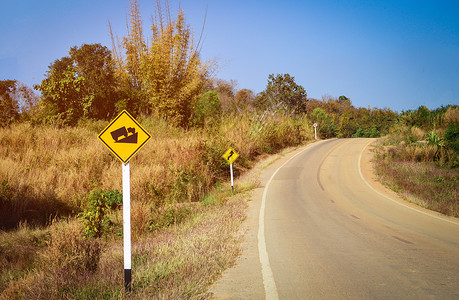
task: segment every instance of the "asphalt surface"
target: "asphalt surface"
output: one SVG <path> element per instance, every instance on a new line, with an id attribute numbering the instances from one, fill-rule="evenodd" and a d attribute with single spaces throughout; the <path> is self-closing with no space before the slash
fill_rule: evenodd
<path id="1" fill-rule="evenodd" d="M 418 207 L 402 200 L 374 181 L 368 167 L 369 153 L 364 151 L 371 140 L 365 139 L 334 139 L 315 143 L 291 153 L 265 169 L 261 175 L 261 187 L 254 192 L 250 206 L 247 221 L 244 225 L 246 239 L 243 246 L 243 253 L 235 267 L 225 272 L 222 279 L 211 289 L 217 299 L 459 299 L 459 221 Z"/>

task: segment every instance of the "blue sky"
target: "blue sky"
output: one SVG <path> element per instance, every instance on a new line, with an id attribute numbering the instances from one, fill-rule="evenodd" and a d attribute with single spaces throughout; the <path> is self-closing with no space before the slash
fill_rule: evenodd
<path id="1" fill-rule="evenodd" d="M 309 97 L 320 99 L 324 95 L 335 97 L 342 95 L 348 96 L 356 107 L 387 107 L 399 112 L 425 105 L 431 109 L 448 104 L 459 104 L 459 1 L 410 1 L 400 0 L 390 1 L 324 0 L 320 1 L 180 0 L 169 0 L 173 15 L 179 6 L 183 8 L 187 22 L 191 25 L 198 40 L 207 8 L 207 18 L 203 38 L 201 55 L 203 59 L 218 58 L 220 70 L 216 77 L 228 80 L 237 80 L 239 89 L 248 88 L 257 93 L 266 88 L 268 75 L 272 73 L 290 73 L 306 90 Z M 0 19 L 0 79 L 16 79 L 30 86 L 41 82 L 49 66 L 54 60 L 67 55 L 70 47 L 87 43 L 100 43 L 111 48 L 108 24 L 109 19 L 115 32 L 120 38 L 126 34 L 126 21 L 129 5 L 129 0 L 80 0 L 76 1 L 40 0 L 0 0 L 2 15 Z M 149 35 L 150 18 L 154 13 L 154 0 L 138 0 L 145 25 L 145 35 Z"/>

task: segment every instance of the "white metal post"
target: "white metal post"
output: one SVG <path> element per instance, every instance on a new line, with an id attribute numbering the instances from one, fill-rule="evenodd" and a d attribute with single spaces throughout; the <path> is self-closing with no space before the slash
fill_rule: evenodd
<path id="1" fill-rule="evenodd" d="M 231 180 L 231 184 L 232 190 L 234 193 L 234 189 L 233 174 L 233 166 L 234 165 L 230 164 L 230 168 Z"/>
<path id="2" fill-rule="evenodd" d="M 130 166 L 129 162 L 122 165 L 122 175 L 123 197 L 123 235 L 124 257 L 124 272 L 125 288 L 127 292 L 131 290 L 132 277 L 131 268 L 131 233 L 130 210 Z"/>
<path id="3" fill-rule="evenodd" d="M 314 126 L 315 132 L 315 140 L 317 140 L 317 126 Z"/>

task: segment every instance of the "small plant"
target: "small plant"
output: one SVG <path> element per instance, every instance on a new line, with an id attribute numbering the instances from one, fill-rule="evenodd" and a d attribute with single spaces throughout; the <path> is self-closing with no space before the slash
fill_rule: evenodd
<path id="1" fill-rule="evenodd" d="M 153 212 L 152 217 L 149 223 L 149 231 L 156 231 L 160 229 L 169 227 L 175 224 L 178 224 L 182 222 L 189 216 L 192 214 L 192 210 L 185 204 L 185 205 L 170 204 L 162 210 Z"/>
<path id="2" fill-rule="evenodd" d="M 438 135 L 435 131 L 430 131 L 432 132 L 426 133 L 425 138 L 428 144 L 428 145 L 439 146 L 443 146 L 443 139 L 440 137 Z"/>
<path id="3" fill-rule="evenodd" d="M 87 199 L 88 204 L 88 208 L 79 214 L 79 218 L 84 219 L 84 232 L 85 236 L 92 237 L 101 237 L 103 233 L 105 227 L 109 227 L 110 223 L 108 216 L 108 213 L 112 210 L 116 209 L 122 202 L 122 194 L 119 193 L 118 190 L 110 191 L 106 192 L 102 190 L 92 190 Z"/>

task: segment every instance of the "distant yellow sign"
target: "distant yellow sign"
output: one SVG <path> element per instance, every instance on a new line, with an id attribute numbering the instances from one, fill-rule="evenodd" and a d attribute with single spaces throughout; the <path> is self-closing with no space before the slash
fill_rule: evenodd
<path id="1" fill-rule="evenodd" d="M 132 157 L 142 148 L 151 137 L 151 135 L 128 113 L 125 109 L 99 134 L 98 138 L 119 160 L 125 164 L 127 164 Z"/>
<path id="2" fill-rule="evenodd" d="M 222 156 L 222 158 L 226 160 L 229 164 L 231 164 L 237 159 L 239 155 L 232 149 L 230 147 Z"/>

